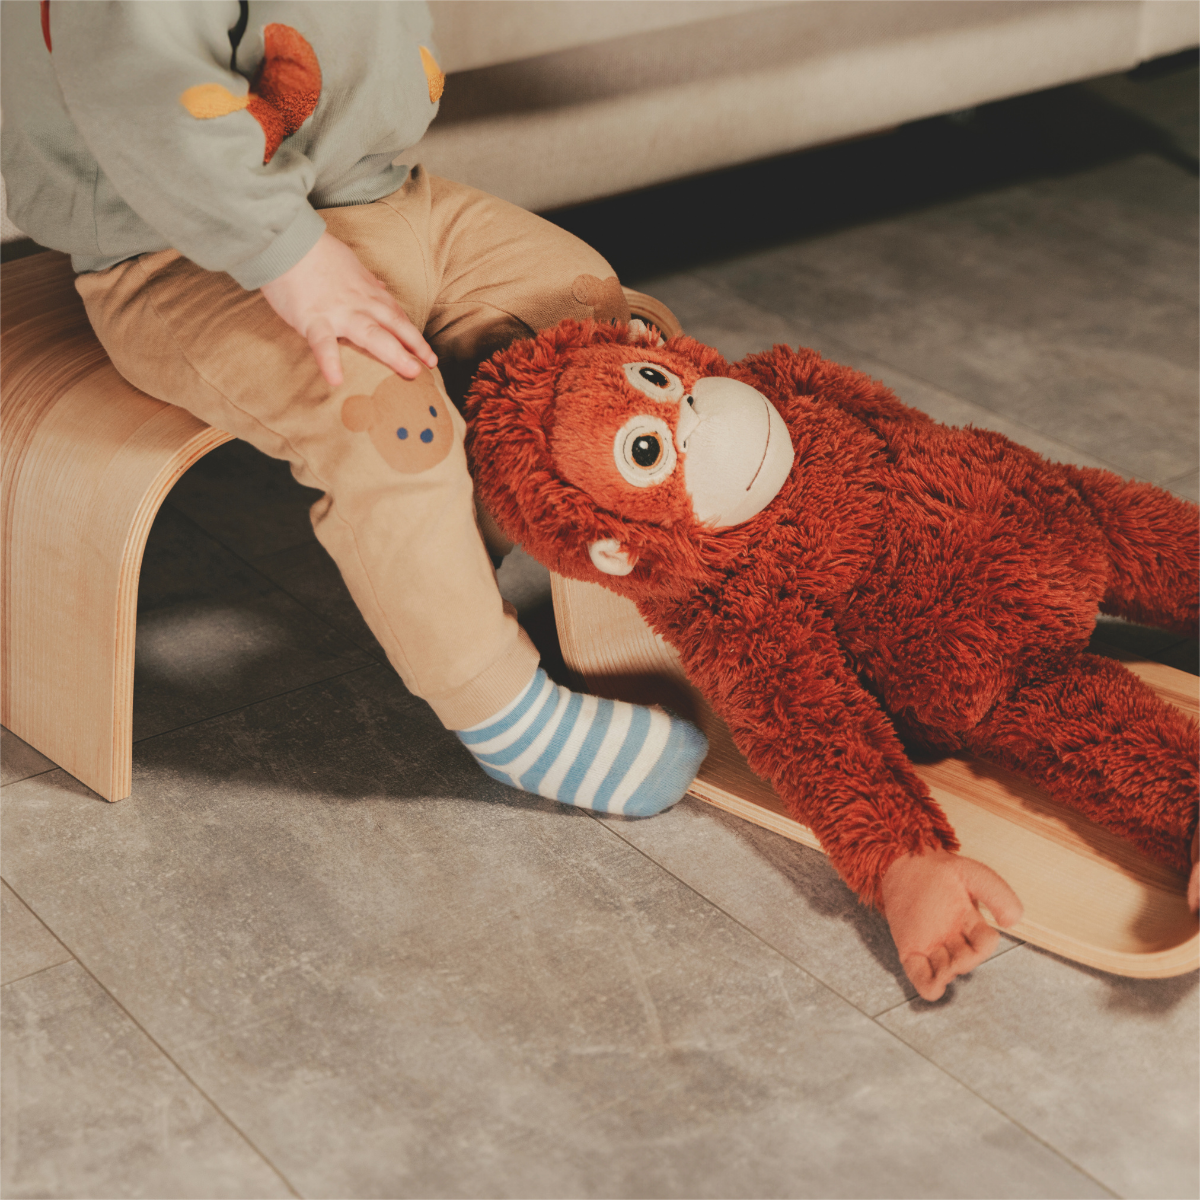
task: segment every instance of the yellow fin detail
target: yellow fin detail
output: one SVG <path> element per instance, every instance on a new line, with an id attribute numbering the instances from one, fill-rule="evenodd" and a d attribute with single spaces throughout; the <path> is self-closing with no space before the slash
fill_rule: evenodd
<path id="1" fill-rule="evenodd" d="M 182 106 L 196 119 L 211 119 L 245 109 L 249 104 L 251 97 L 249 93 L 240 97 L 235 96 L 221 84 L 207 83 L 188 88 L 179 97 Z"/>
<path id="2" fill-rule="evenodd" d="M 419 47 L 423 68 L 428 81 L 429 96 L 431 103 L 437 103 L 443 94 L 445 82 L 445 76 L 430 51 L 425 46 Z"/>

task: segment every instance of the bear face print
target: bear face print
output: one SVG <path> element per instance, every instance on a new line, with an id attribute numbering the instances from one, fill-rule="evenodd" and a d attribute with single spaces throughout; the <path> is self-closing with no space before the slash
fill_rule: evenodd
<path id="1" fill-rule="evenodd" d="M 368 432 L 375 448 L 390 467 L 404 474 L 416 474 L 429 470 L 445 459 L 453 446 L 454 432 L 448 402 L 438 388 L 431 373 L 424 369 L 415 381 L 407 381 L 391 373 L 378 385 L 372 395 L 352 395 L 343 402 L 342 423 L 353 432 Z"/>

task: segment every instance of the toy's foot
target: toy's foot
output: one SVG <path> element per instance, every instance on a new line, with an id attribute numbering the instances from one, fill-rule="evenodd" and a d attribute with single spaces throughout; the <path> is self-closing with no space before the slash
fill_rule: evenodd
<path id="1" fill-rule="evenodd" d="M 579 807 L 632 816 L 650 816 L 681 800 L 707 753 L 707 739 L 694 725 L 659 710 L 575 693 L 552 682 L 540 667 L 524 692 L 492 718 L 457 734 L 489 776 L 512 786 Z"/>

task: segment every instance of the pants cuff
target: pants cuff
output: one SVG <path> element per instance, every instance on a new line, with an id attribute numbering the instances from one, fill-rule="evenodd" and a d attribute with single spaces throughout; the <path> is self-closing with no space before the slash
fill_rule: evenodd
<path id="1" fill-rule="evenodd" d="M 468 683 L 452 691 L 423 697 L 448 729 L 455 730 L 467 729 L 486 720 L 515 699 L 530 681 L 539 664 L 540 655 L 523 628 L 518 627 L 518 635 L 504 655 Z"/>

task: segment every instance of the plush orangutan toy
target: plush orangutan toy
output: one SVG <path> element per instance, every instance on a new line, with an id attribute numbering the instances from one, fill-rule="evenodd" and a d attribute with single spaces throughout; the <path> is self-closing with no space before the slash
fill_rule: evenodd
<path id="1" fill-rule="evenodd" d="M 1098 470 L 1055 465 L 995 432 L 940 426 L 861 373 L 783 345 L 730 366 L 715 351 L 683 336 L 663 343 L 643 327 L 566 323 L 502 351 L 482 366 L 468 398 L 469 448 L 480 499 L 509 537 L 564 576 L 600 583 L 634 601 L 647 623 L 678 651 L 688 675 L 727 724 L 754 772 L 770 781 L 798 820 L 810 826 L 847 885 L 885 913 L 907 974 L 926 999 L 987 956 L 998 938 L 978 913 L 978 900 L 1004 925 L 1020 919 L 1021 903 L 990 868 L 957 855 L 955 833 L 906 758 L 905 745 L 923 752 L 967 751 L 1028 776 L 1054 796 L 1166 864 L 1186 870 L 1193 857 L 1197 823 L 1197 728 L 1119 664 L 1085 652 L 1098 609 L 1186 635 L 1197 629 L 1197 509 L 1161 490 Z"/>

